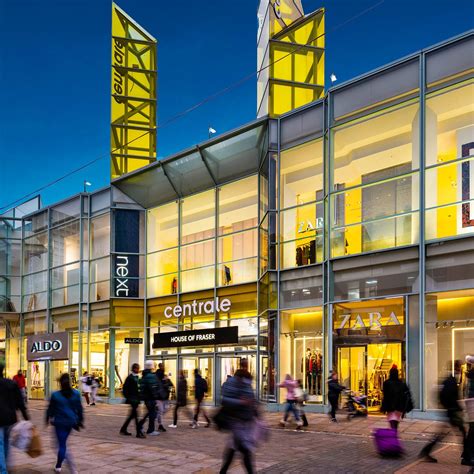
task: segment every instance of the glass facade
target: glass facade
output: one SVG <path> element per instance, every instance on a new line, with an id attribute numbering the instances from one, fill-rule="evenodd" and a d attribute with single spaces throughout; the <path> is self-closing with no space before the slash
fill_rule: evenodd
<path id="1" fill-rule="evenodd" d="M 298 378 L 308 394 L 309 410 L 324 411 L 327 404 L 326 381 L 330 370 L 337 370 L 344 384 L 368 396 L 370 411 L 380 410 L 381 387 L 391 365 L 396 364 L 412 389 L 416 410 L 427 411 L 439 409 L 432 389 L 446 373 L 453 373 L 464 388 L 466 355 L 473 355 L 474 229 L 474 82 L 465 69 L 440 72 L 435 68 L 441 50 L 449 46 L 452 55 L 473 37 L 469 36 L 424 52 L 349 83 L 330 89 L 322 100 L 274 120 L 268 117 L 113 182 L 111 187 L 22 215 L 0 215 L 0 304 L 5 323 L 0 323 L 0 355 L 5 354 L 9 376 L 20 367 L 28 372 L 32 397 L 47 397 L 59 372 L 69 371 L 76 382 L 85 369 L 102 379 L 101 394 L 109 399 L 120 398 L 122 384 L 131 363 L 151 358 L 164 364 L 173 381 L 179 369 L 190 375 L 198 367 L 210 386 L 209 402 L 218 402 L 222 383 L 236 371 L 243 356 L 248 359 L 260 400 L 280 404 L 286 393 L 278 387 L 287 372 Z M 27 337 L 48 332 L 67 332 L 70 341 L 69 360 L 36 363 L 26 360 Z"/>

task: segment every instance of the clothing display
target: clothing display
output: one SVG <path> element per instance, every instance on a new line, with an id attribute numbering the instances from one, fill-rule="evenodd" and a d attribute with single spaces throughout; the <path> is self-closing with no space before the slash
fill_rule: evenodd
<path id="1" fill-rule="evenodd" d="M 301 373 L 300 374 L 296 373 L 296 378 L 303 380 L 303 388 L 307 393 L 309 395 L 322 395 L 322 380 L 323 360 L 322 351 L 318 348 L 311 349 L 310 347 L 307 347 L 305 356 L 302 360 L 300 369 Z M 316 343 L 316 338 L 313 342 L 309 337 L 307 343 Z"/>
<path id="2" fill-rule="evenodd" d="M 311 264 L 316 262 L 316 244 L 315 240 L 312 240 L 308 243 L 306 243 L 296 248 L 296 266 L 301 266 Z"/>

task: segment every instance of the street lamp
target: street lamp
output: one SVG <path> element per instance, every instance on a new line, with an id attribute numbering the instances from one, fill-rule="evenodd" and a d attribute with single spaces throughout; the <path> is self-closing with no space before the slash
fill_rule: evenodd
<path id="1" fill-rule="evenodd" d="M 83 192 L 86 193 L 87 191 L 87 187 L 92 185 L 93 184 L 86 180 L 84 180 L 83 185 Z"/>

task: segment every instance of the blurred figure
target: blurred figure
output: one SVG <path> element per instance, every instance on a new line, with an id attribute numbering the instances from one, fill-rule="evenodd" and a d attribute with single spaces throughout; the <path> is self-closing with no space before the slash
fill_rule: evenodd
<path id="1" fill-rule="evenodd" d="M 139 374 L 140 368 L 139 364 L 135 363 L 131 367 L 131 372 L 126 379 L 123 386 L 123 394 L 126 400 L 126 403 L 130 405 L 130 412 L 120 430 L 120 434 L 126 436 L 131 436 L 131 433 L 127 431 L 129 425 L 132 420 L 135 422 L 136 430 L 136 438 L 146 438 L 139 428 L 138 409 L 140 403 L 139 382 Z"/>
<path id="2" fill-rule="evenodd" d="M 25 403 L 26 405 L 27 401 L 26 378 L 24 375 L 22 370 L 18 370 L 17 374 L 13 377 L 13 380 L 19 388 Z"/>
<path id="3" fill-rule="evenodd" d="M 71 387 L 71 381 L 68 373 L 61 375 L 59 381 L 61 389 L 52 394 L 46 415 L 46 426 L 49 422 L 54 426 L 58 445 L 58 452 L 56 465 L 54 471 L 61 472 L 62 468 L 62 462 L 66 459 L 69 465 L 70 471 L 74 473 L 78 473 L 71 455 L 67 451 L 67 441 L 72 429 L 78 430 L 83 427 L 83 410 L 81 402 L 81 396 L 79 392 Z"/>
<path id="4" fill-rule="evenodd" d="M 11 428 L 17 421 L 17 410 L 20 410 L 24 419 L 28 421 L 29 417 L 25 407 L 24 400 L 17 384 L 11 380 L 3 377 L 4 365 L 0 361 L 0 474 L 7 473 L 7 464 L 9 449 L 9 433 Z"/>
<path id="5" fill-rule="evenodd" d="M 198 418 L 201 411 L 206 421 L 206 428 L 210 426 L 210 420 L 205 411 L 203 407 L 201 406 L 204 398 L 208 390 L 208 386 L 206 380 L 202 377 L 198 368 L 194 369 L 195 385 L 195 392 L 196 406 L 195 411 L 194 420 L 192 424 L 192 428 L 198 428 Z"/>
<path id="6" fill-rule="evenodd" d="M 340 394 L 345 388 L 344 386 L 339 384 L 337 372 L 333 371 L 330 376 L 328 382 L 328 399 L 330 403 L 331 407 L 330 418 L 332 422 L 337 422 L 336 416 L 336 412 L 338 407 Z"/>
<path id="7" fill-rule="evenodd" d="M 467 394 L 468 400 L 466 400 L 466 406 L 468 417 L 469 425 L 469 429 L 466 442 L 467 444 L 467 459 L 462 460 L 464 464 L 472 466 L 474 465 L 474 356 L 466 356 L 466 364 L 468 364 L 467 379 Z"/>
<path id="8" fill-rule="evenodd" d="M 177 384 L 176 395 L 176 404 L 174 409 L 173 418 L 173 423 L 169 425 L 169 428 L 177 428 L 178 416 L 178 411 L 180 408 L 184 408 L 188 415 L 190 420 L 193 421 L 193 416 L 191 411 L 187 407 L 187 396 L 188 388 L 187 381 L 184 374 L 184 370 L 180 370 Z"/>
<path id="9" fill-rule="evenodd" d="M 92 380 L 92 378 L 87 371 L 84 371 L 83 375 L 80 379 L 81 383 L 81 389 L 87 405 L 88 407 L 90 404 L 90 395 L 92 391 L 93 378 Z"/>
<path id="10" fill-rule="evenodd" d="M 158 430 L 161 432 L 167 432 L 163 425 L 163 419 L 168 407 L 168 400 L 170 395 L 172 384 L 167 376 L 164 371 L 164 367 L 161 362 L 158 369 L 155 373 L 157 380 L 157 395 L 158 397 L 156 403 L 157 410 L 157 414 Z"/>
<path id="11" fill-rule="evenodd" d="M 302 427 L 308 427 L 309 425 L 307 418 L 304 411 L 304 405 L 308 398 L 308 394 L 303 390 L 303 385 L 301 380 L 298 380 L 298 386 L 295 391 L 296 399 L 296 407 L 299 413 L 301 419 L 303 423 Z"/>
<path id="12" fill-rule="evenodd" d="M 448 420 L 451 426 L 457 428 L 461 432 L 463 439 L 463 451 L 461 456 L 462 460 L 462 464 L 469 462 L 469 457 L 466 440 L 466 432 L 463 419 L 462 409 L 458 402 L 459 398 L 457 380 L 451 373 L 443 382 L 439 397 L 441 405 L 446 409 Z M 439 432 L 432 441 L 427 444 L 421 451 L 419 456 L 423 458 L 426 461 L 436 463 L 437 459 L 430 455 L 436 444 L 441 441 L 449 433 L 445 432 Z"/>
<path id="13" fill-rule="evenodd" d="M 224 458 L 220 473 L 225 474 L 228 470 L 231 464 L 236 451 L 240 451 L 242 453 L 244 465 L 247 473 L 254 473 L 253 467 L 252 452 L 255 448 L 256 444 L 254 427 L 257 414 L 257 408 L 255 395 L 252 386 L 252 377 L 248 370 L 248 361 L 245 359 L 241 359 L 241 368 L 236 371 L 234 376 L 228 379 L 222 386 L 222 406 L 228 410 L 229 416 L 228 424 L 231 432 L 231 437 L 224 452 Z"/>
<path id="14" fill-rule="evenodd" d="M 155 430 L 156 408 L 156 401 L 158 398 L 158 388 L 157 377 L 153 371 L 154 363 L 151 359 L 145 362 L 145 368 L 142 373 L 142 377 L 140 383 L 140 396 L 144 401 L 147 411 L 147 413 L 139 423 L 139 430 L 143 435 L 143 427 L 148 417 L 148 427 L 147 434 L 151 436 L 156 436 L 160 434 L 160 432 Z"/>
<path id="15" fill-rule="evenodd" d="M 383 384 L 383 399 L 381 407 L 381 411 L 387 414 L 387 419 L 389 422 L 391 428 L 397 430 L 401 420 L 405 415 L 413 409 L 413 404 L 411 394 L 407 384 L 400 379 L 397 367 L 393 365 L 389 372 L 389 378 Z"/>
<path id="16" fill-rule="evenodd" d="M 91 392 L 90 395 L 90 406 L 95 406 L 96 404 L 98 390 L 100 387 L 100 383 L 98 379 L 94 374 L 91 378 L 92 378 Z"/>
<path id="17" fill-rule="evenodd" d="M 295 392 L 298 386 L 298 381 L 292 379 L 291 375 L 287 374 L 284 381 L 279 384 L 279 387 L 286 388 L 287 392 L 285 411 L 283 419 L 280 421 L 280 425 L 285 426 L 289 415 L 290 410 L 292 412 L 295 418 L 297 425 L 298 430 L 302 425 L 298 411 L 296 405 L 296 394 Z"/>

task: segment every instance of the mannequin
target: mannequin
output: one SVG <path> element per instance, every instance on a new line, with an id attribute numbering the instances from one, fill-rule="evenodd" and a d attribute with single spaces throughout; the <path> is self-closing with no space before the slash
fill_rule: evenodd
<path id="1" fill-rule="evenodd" d="M 306 382 L 307 386 L 306 388 L 308 393 L 310 393 L 311 387 L 311 358 L 311 350 L 312 349 L 308 348 L 306 350 L 306 354 L 304 359 L 305 369 L 304 371 L 305 373 Z"/>

